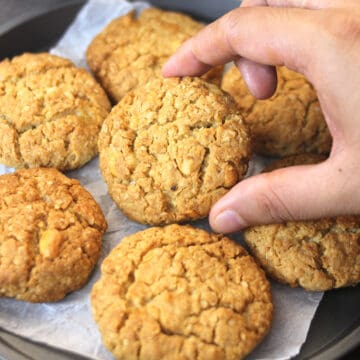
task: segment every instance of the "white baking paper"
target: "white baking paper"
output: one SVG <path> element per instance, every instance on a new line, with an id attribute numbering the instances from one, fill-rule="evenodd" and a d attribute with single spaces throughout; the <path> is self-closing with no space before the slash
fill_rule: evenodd
<path id="1" fill-rule="evenodd" d="M 91 288 L 100 275 L 99 266 L 104 258 L 114 246 L 120 242 L 123 237 L 145 228 L 145 226 L 129 221 L 118 209 L 107 193 L 107 189 L 102 179 L 98 165 L 98 159 L 95 159 L 79 170 L 68 172 L 68 176 L 79 179 L 84 186 L 94 197 L 100 205 L 106 217 L 109 227 L 104 237 L 101 258 L 89 282 L 84 288 L 69 295 L 63 300 L 57 303 L 39 304 L 32 304 L 11 299 L 0 299 L 0 327 L 18 335 L 52 346 L 73 352 L 95 359 L 109 360 L 113 357 L 102 345 L 99 333 L 91 315 L 89 299 Z M 247 359 L 289 359 L 298 353 L 306 337 L 313 316 L 322 297 L 322 293 L 312 293 L 299 289 L 294 289 L 272 282 L 272 288 L 275 310 L 273 325 L 269 334 L 259 347 L 250 355 Z M 120 0 L 90 0 L 82 9 L 73 23 L 56 46 L 51 52 L 71 59 L 78 65 L 85 67 L 84 55 L 87 47 L 92 38 L 112 19 L 125 13 L 134 8 L 139 11 L 148 6 L 144 3 L 130 3 Z M 263 159 L 256 158 L 250 163 L 249 176 L 259 172 L 263 165 Z M 208 222 L 204 220 L 192 224 L 209 230 Z M 12 171 L 11 169 L 0 166 L 0 174 Z M 241 235 L 231 236 L 238 241 L 242 242 Z"/>

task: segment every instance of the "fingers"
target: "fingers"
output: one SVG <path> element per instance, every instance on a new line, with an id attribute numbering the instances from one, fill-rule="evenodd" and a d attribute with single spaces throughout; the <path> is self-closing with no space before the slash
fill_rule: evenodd
<path id="1" fill-rule="evenodd" d="M 358 5 L 358 0 L 315 0 L 317 1 L 311 0 L 243 0 L 241 4 L 242 7 L 249 6 L 262 6 L 285 7 L 294 7 L 312 9 L 317 9 L 335 7 L 341 6 L 342 7 L 348 7 Z"/>
<path id="2" fill-rule="evenodd" d="M 294 70 L 304 73 L 310 62 L 310 54 L 313 62 L 316 55 L 317 43 L 321 41 L 321 36 L 316 26 L 317 22 L 314 18 L 317 13 L 309 10 L 282 8 L 252 7 L 239 7 L 205 28 L 183 45 L 163 67 L 163 76 L 192 76 L 199 75 L 208 70 L 210 66 L 214 66 L 228 62 L 240 56 L 260 64 L 273 65 L 285 65 Z M 313 33 L 319 33 L 314 39 Z M 309 39 L 313 40 L 309 47 Z"/>
<path id="3" fill-rule="evenodd" d="M 244 79 L 252 95 L 260 99 L 264 99 L 270 97 L 275 92 L 277 83 L 276 74 L 275 69 L 266 65 L 262 65 L 242 58 L 235 61 L 236 65 L 241 72 Z M 241 7 L 267 6 L 282 7 L 295 7 L 311 9 L 317 9 L 334 6 L 340 2 L 337 0 L 333 1 L 327 0 L 314 1 L 298 0 L 242 0 Z M 347 2 L 351 3 L 354 1 L 349 1 Z"/>
<path id="4" fill-rule="evenodd" d="M 263 65 L 256 63 L 244 58 L 240 58 L 235 60 L 235 64 L 241 72 L 244 80 L 253 96 L 259 99 L 264 99 L 272 96 L 276 89 L 277 85 L 277 77 L 275 68 L 273 66 Z"/>
<path id="5" fill-rule="evenodd" d="M 328 216 L 351 213 L 354 209 L 350 205 L 352 200 L 346 201 L 347 196 L 344 192 L 346 180 L 339 173 L 335 174 L 338 169 L 329 161 L 316 165 L 299 166 L 286 168 L 248 178 L 238 184 L 212 207 L 209 219 L 211 227 L 217 232 L 226 233 L 237 231 L 251 225 L 274 223 L 285 221 L 322 218 Z"/>
<path id="6" fill-rule="evenodd" d="M 277 84 L 277 80 L 276 71 L 274 67 L 266 65 L 259 64 L 244 58 L 240 57 L 234 61 L 235 65 L 242 74 L 242 76 L 251 94 L 255 97 L 260 99 L 264 99 L 269 97 L 275 92 Z M 266 0 L 244 0 L 240 3 L 242 7 L 251 6 L 267 6 Z"/>
<path id="7" fill-rule="evenodd" d="M 208 71 L 215 64 L 208 64 L 203 62 L 194 54 L 193 49 L 193 45 L 194 41 L 199 41 L 192 38 L 184 43 L 177 51 L 164 65 L 162 69 L 162 74 L 164 77 L 181 76 L 196 76 L 201 75 Z M 195 37 L 199 37 L 201 32 Z M 235 54 L 232 55 L 235 57 Z M 222 62 L 226 63 L 227 61 Z"/>
<path id="8" fill-rule="evenodd" d="M 241 73 L 244 80 L 251 94 L 255 97 L 259 99 L 265 99 L 273 95 L 276 89 L 277 83 L 276 69 L 273 67 L 256 63 L 243 58 L 238 58 L 240 59 L 234 61 L 237 67 Z M 243 0 L 241 4 L 242 7 L 257 6 L 266 6 L 267 4 L 266 0 Z"/>

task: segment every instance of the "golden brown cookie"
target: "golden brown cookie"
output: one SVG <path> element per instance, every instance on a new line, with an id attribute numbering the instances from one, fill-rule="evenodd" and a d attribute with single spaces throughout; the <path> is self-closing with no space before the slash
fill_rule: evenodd
<path id="1" fill-rule="evenodd" d="M 322 113 L 316 93 L 313 87 L 303 76 L 284 67 L 277 68 L 278 80 L 278 86 L 276 92 L 269 100 L 258 100 L 251 95 L 238 69 L 234 65 L 223 77 L 222 88 L 234 97 L 244 118 L 251 131 L 255 152 L 267 156 L 276 156 L 283 157 L 303 153 L 309 153 L 326 154 L 330 152 L 332 140 Z"/>
<path id="2" fill-rule="evenodd" d="M 146 83 L 156 76 L 160 76 L 162 66 L 183 42 L 198 32 L 204 26 L 184 14 L 166 11 L 154 8 L 150 8 L 142 11 L 138 18 L 134 11 L 126 15 L 113 20 L 101 33 L 97 35 L 88 48 L 86 56 L 89 67 L 112 99 L 116 103 L 128 92 L 138 86 Z M 204 78 L 220 86 L 223 71 L 223 67 L 220 66 L 210 70 Z"/>
<path id="3" fill-rule="evenodd" d="M 280 282 L 286 283 L 293 287 L 300 286 L 308 290 L 321 291 L 358 284 L 360 280 L 360 244 L 359 240 L 360 230 L 360 216 L 341 216 L 333 218 L 310 221 L 287 222 L 282 224 L 275 224 L 250 227 L 244 233 L 245 240 L 255 258 L 256 257 L 267 273 Z M 304 156 L 281 160 L 272 165 L 272 169 L 267 169 L 268 171 L 287 166 L 304 164 L 317 163 L 323 159 L 316 157 L 305 160 Z"/>
<path id="4" fill-rule="evenodd" d="M 105 346 L 119 359 L 210 359 L 242 359 L 256 346 L 267 333 L 271 325 L 273 308 L 269 284 L 263 272 L 243 248 L 231 240 L 221 235 L 210 234 L 202 230 L 187 226 L 171 225 L 163 228 L 151 228 L 124 238 L 103 262 L 101 279 L 94 285 L 91 296 L 92 310 L 99 327 Z"/>
<path id="5" fill-rule="evenodd" d="M 55 167 L 61 170 L 68 170 L 80 167 L 94 157 L 97 153 L 97 139 L 103 121 L 110 110 L 110 104 L 103 89 L 96 82 L 85 70 L 77 68 L 68 60 L 47 53 L 35 54 L 26 53 L 10 60 L 6 59 L 0 63 L 0 162 L 8 166 L 17 168 L 50 167 Z"/>
<path id="6" fill-rule="evenodd" d="M 39 168 L 18 170 L 14 173 L 0 176 L 0 296 L 11 297 L 21 300 L 36 302 L 56 301 L 61 299 L 68 293 L 78 289 L 86 283 L 100 255 L 101 241 L 102 235 L 106 229 L 106 223 L 101 210 L 90 194 L 75 180 L 69 179 L 55 169 Z"/>
<path id="7" fill-rule="evenodd" d="M 99 138 L 100 167 L 111 196 L 120 208 L 128 217 L 141 223 L 154 224 L 163 224 L 183 221 L 206 217 L 212 205 L 246 174 L 250 153 L 250 142 L 245 125 L 232 98 L 214 85 L 197 78 L 156 79 L 126 95 L 112 111 L 104 123 Z"/>

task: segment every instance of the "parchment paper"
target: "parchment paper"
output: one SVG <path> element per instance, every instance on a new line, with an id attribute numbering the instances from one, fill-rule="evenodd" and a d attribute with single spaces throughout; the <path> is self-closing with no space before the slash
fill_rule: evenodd
<path id="1" fill-rule="evenodd" d="M 95 159 L 79 170 L 66 173 L 70 177 L 77 178 L 94 197 L 100 205 L 106 217 L 109 227 L 103 239 L 102 253 L 101 258 L 89 282 L 84 288 L 69 295 L 63 300 L 57 303 L 37 304 L 32 304 L 11 299 L 0 299 L 0 327 L 14 333 L 48 345 L 67 350 L 96 359 L 109 360 L 113 357 L 102 345 L 99 333 L 91 315 L 89 297 L 90 292 L 93 285 L 100 275 L 99 267 L 103 259 L 116 244 L 125 236 L 145 228 L 145 226 L 129 221 L 118 209 L 107 193 L 107 189 L 102 179 L 98 165 L 98 159 Z M 297 354 L 306 337 L 313 316 L 322 297 L 322 293 L 312 293 L 299 289 L 294 289 L 272 282 L 272 289 L 275 308 L 275 314 L 272 328 L 269 334 L 259 347 L 250 355 L 247 359 L 289 359 Z M 52 52 L 71 59 L 78 65 L 85 67 L 84 53 L 90 41 L 110 20 L 125 13 L 134 8 L 139 11 L 148 6 L 144 3 L 130 3 L 120 0 L 90 0 L 84 7 Z M 260 171 L 264 164 L 264 159 L 256 158 L 250 164 L 248 176 L 252 175 Z M 192 224 L 210 230 L 206 219 Z M 0 165 L 0 174 L 13 171 Z M 236 234 L 233 238 L 241 243 L 241 234 Z"/>

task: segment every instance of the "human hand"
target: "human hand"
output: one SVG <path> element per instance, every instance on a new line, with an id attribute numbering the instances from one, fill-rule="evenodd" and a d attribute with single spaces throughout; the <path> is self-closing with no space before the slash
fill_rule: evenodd
<path id="1" fill-rule="evenodd" d="M 193 76 L 202 74 L 211 67 L 233 60 L 241 71 L 250 91 L 258 98 L 270 97 L 276 88 L 276 73 L 273 66 L 284 65 L 293 70 L 302 73 L 315 87 L 327 124 L 334 140 L 330 156 L 326 161 L 319 164 L 286 168 L 248 178 L 238 184 L 213 206 L 209 219 L 214 230 L 225 233 L 239 230 L 250 225 L 272 223 L 291 220 L 301 220 L 360 213 L 360 191 L 358 186 L 360 177 L 360 126 L 357 118 L 360 114 L 359 88 L 360 84 L 360 2 L 356 0 L 247 0 L 241 7 L 230 12 L 205 28 L 184 44 L 164 66 L 163 76 Z"/>

